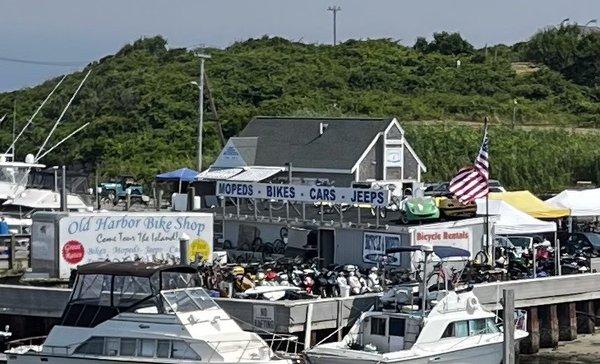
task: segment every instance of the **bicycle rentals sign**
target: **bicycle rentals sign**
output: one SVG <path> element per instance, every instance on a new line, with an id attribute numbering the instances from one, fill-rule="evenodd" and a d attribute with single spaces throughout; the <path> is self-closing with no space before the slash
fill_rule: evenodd
<path id="1" fill-rule="evenodd" d="M 385 189 L 372 189 L 324 186 L 298 185 L 284 184 L 252 183 L 221 181 L 217 181 L 217 195 L 223 197 L 265 199 L 311 203 L 325 203 L 356 205 L 367 205 L 373 207 L 385 207 L 389 204 L 390 198 L 390 191 Z"/>

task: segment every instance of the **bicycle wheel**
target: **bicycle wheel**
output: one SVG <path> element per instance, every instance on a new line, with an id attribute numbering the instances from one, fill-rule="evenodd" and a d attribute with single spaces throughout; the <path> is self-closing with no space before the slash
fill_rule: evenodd
<path id="1" fill-rule="evenodd" d="M 288 228 L 284 226 L 284 227 L 281 228 L 279 233 L 281 240 L 288 237 L 289 232 Z"/>
<path id="2" fill-rule="evenodd" d="M 263 251 L 258 249 L 262 249 L 263 243 L 263 242 L 262 238 L 258 237 L 257 237 L 253 240 L 252 245 L 252 249 L 250 250 L 257 251 Z"/>
<path id="3" fill-rule="evenodd" d="M 274 251 L 274 245 L 272 243 L 268 242 L 263 245 L 263 252 L 267 254 L 272 254 Z"/>
<path id="4" fill-rule="evenodd" d="M 277 239 L 273 242 L 272 247 L 273 245 L 273 253 L 280 254 L 284 254 L 286 246 L 282 239 Z"/>

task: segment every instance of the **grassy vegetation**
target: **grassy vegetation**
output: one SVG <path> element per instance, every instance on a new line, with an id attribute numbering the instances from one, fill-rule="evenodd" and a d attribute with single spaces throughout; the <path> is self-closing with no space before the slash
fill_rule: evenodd
<path id="1" fill-rule="evenodd" d="M 580 77 L 576 69 L 600 70 L 600 45 L 594 35 L 577 35 L 575 30 L 559 28 L 540 33 L 527 42 L 511 46 L 502 45 L 477 50 L 456 34 L 439 33 L 431 43 L 421 38 L 414 47 L 407 47 L 388 39 L 346 42 L 336 46 L 295 43 L 279 38 L 252 39 L 223 49 L 206 49 L 213 57 L 207 64 L 208 77 L 226 137 L 236 135 L 254 115 L 334 116 L 395 116 L 401 120 L 480 120 L 486 115 L 502 125 L 511 125 L 516 100 L 516 123 L 562 126 L 600 127 L 600 90 L 597 77 Z M 199 76 L 198 60 L 192 52 L 182 49 L 167 49 L 165 39 L 157 37 L 139 40 L 122 48 L 118 53 L 88 65 L 93 73 L 65 117 L 64 124 L 53 138 L 55 142 L 88 120 L 92 123 L 82 134 L 60 147 L 42 161 L 50 165 L 63 163 L 90 171 L 98 164 L 105 177 L 131 173 L 149 182 L 155 173 L 184 166 L 194 167 L 198 89 L 188 83 Z M 561 131 L 516 131 L 503 126 L 492 129 L 492 151 L 493 175 L 510 187 L 539 191 L 557 190 L 582 179 L 600 182 L 598 138 L 590 135 L 571 135 Z M 462 165 L 472 160 L 480 142 L 480 133 L 472 128 L 410 124 L 407 128 L 412 142 L 429 167 L 428 180 L 446 180 Z M 20 157 L 37 149 L 83 75 L 79 72 L 69 76 L 57 94 L 36 119 L 35 127 L 28 131 L 16 151 Z M 21 126 L 56 83 L 56 78 L 33 88 L 0 94 L 0 114 L 12 114 L 15 99 Z M 205 163 L 211 163 L 221 148 L 215 124 L 208 122 L 205 129 Z M 8 146 L 11 134 L 6 122 L 0 133 L 0 145 Z"/>

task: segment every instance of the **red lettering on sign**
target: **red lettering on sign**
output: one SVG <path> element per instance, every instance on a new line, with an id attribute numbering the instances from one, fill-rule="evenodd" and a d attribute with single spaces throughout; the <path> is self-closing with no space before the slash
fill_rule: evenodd
<path id="1" fill-rule="evenodd" d="M 72 264 L 77 264 L 83 260 L 85 254 L 85 250 L 83 246 L 79 241 L 75 240 L 70 240 L 63 246 L 62 250 L 62 254 L 63 258 L 67 263 Z"/>

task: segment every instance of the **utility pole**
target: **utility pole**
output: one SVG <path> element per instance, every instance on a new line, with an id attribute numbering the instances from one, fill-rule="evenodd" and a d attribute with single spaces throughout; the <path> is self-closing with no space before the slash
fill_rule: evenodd
<path id="1" fill-rule="evenodd" d="M 199 117 L 198 126 L 197 149 L 198 147 L 197 156 L 197 168 L 200 173 L 202 170 L 202 152 L 203 130 L 203 125 L 204 103 L 204 63 L 206 59 L 211 59 L 210 55 L 202 54 L 196 54 L 200 59 L 200 64 L 199 87 Z"/>
<path id="2" fill-rule="evenodd" d="M 332 5 L 334 6 L 329 6 L 327 9 L 327 11 L 331 11 L 333 14 L 333 45 L 335 46 L 337 42 L 336 29 L 336 24 L 337 12 L 340 11 L 341 11 L 341 7 L 336 5 Z"/>

